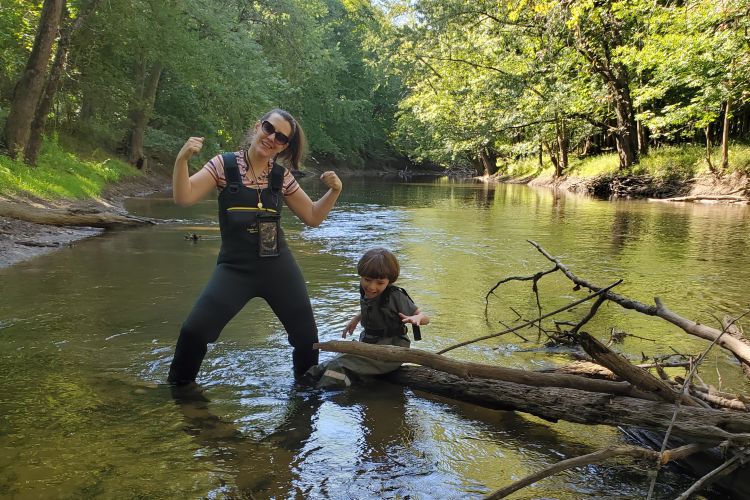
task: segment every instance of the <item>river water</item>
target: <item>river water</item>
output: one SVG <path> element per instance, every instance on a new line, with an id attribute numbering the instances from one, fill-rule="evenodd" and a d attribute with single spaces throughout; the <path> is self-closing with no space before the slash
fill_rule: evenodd
<path id="1" fill-rule="evenodd" d="M 127 202 L 130 212 L 168 221 L 151 227 L 108 233 L 0 272 L 0 498 L 479 498 L 521 477 L 558 461 L 625 441 L 615 428 L 547 422 L 527 415 L 488 410 L 383 383 L 324 393 L 294 388 L 291 370 L 291 352 L 280 324 L 263 301 L 252 301 L 229 325 L 209 351 L 199 376 L 201 391 L 174 394 L 164 382 L 179 327 L 211 273 L 219 246 L 214 199 L 187 209 L 174 206 L 167 194 Z M 347 178 L 340 202 L 321 228 L 306 228 L 286 212 L 284 230 L 306 278 L 322 340 L 334 340 L 358 308 L 356 261 L 372 246 L 387 246 L 397 254 L 403 267 L 399 283 L 432 319 L 415 347 L 435 351 L 458 342 L 497 332 L 518 320 L 539 314 L 529 282 L 504 283 L 485 304 L 485 295 L 501 278 L 530 275 L 553 267 L 527 240 L 536 241 L 580 276 L 602 286 L 623 278 L 617 292 L 649 304 L 658 295 L 673 311 L 714 326 L 717 317 L 744 312 L 750 305 L 750 208 L 634 201 L 607 202 L 545 189 L 434 179 L 404 181 Z M 580 468 L 556 475 L 518 493 L 514 498 L 644 498 L 649 484 L 648 466 L 624 462 Z M 664 323 L 608 305 L 585 329 L 606 342 L 614 328 L 632 335 L 615 348 L 632 359 L 674 352 L 697 354 L 708 344 Z M 505 336 L 450 351 L 453 358 L 537 370 L 570 362 L 571 349 L 545 347 L 534 330 L 523 330 L 520 336 Z M 704 381 L 730 391 L 749 392 L 734 360 L 715 350 L 700 371 Z M 543 313 L 583 296 L 564 278 L 552 274 L 539 282 Z M 673 498 L 693 482 L 679 471 L 669 469 L 660 473 L 656 498 Z M 313 200 L 323 192 L 316 178 L 302 181 Z M 588 310 L 583 306 L 556 319 L 573 322 Z M 202 236 L 197 242 L 185 239 L 190 232 Z"/>

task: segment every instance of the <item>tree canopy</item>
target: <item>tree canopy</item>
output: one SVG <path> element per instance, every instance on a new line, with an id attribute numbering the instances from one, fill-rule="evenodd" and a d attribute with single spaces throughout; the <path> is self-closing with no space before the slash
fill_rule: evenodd
<path id="1" fill-rule="evenodd" d="M 245 132 L 264 111 L 277 106 L 291 111 L 305 127 L 311 146 L 309 163 L 339 162 L 361 167 L 400 158 L 444 166 L 468 166 L 490 174 L 523 157 L 549 158 L 559 175 L 566 173 L 569 155 L 617 151 L 621 169 L 630 169 L 651 146 L 696 141 L 722 145 L 722 164 L 710 165 L 720 172 L 728 169 L 728 141 L 747 139 L 750 128 L 750 0 L 604 0 L 525 0 L 518 2 L 443 0 L 282 0 L 270 3 L 235 0 L 154 2 L 150 0 L 9 0 L 0 12 L 0 119 L 6 120 L 2 142 L 7 155 L 22 154 L 33 164 L 34 136 L 64 131 L 122 152 L 134 164 L 151 154 L 172 155 L 189 135 L 202 135 L 212 151 L 239 146 Z"/>

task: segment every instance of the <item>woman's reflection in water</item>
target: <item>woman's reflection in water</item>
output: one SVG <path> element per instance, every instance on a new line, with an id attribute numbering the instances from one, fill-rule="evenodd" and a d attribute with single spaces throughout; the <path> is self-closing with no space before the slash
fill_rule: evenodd
<path id="1" fill-rule="evenodd" d="M 403 387 L 377 381 L 343 391 L 325 391 L 310 389 L 290 388 L 289 398 L 282 421 L 273 432 L 259 438 L 242 431 L 236 424 L 213 413 L 210 402 L 199 385 L 170 386 L 172 396 L 185 418 L 185 430 L 194 437 L 200 448 L 198 453 L 215 464 L 219 472 L 228 475 L 222 482 L 221 493 L 247 498 L 300 498 L 338 488 L 334 483 L 357 481 L 350 476 L 352 470 L 372 469 L 389 464 L 394 458 L 391 452 L 394 446 L 407 446 L 413 438 L 413 432 L 406 423 L 406 396 Z M 325 404 L 329 409 L 346 411 L 357 415 L 359 422 L 344 422 L 327 420 L 323 425 L 337 425 L 332 434 L 339 443 L 331 443 L 324 432 L 316 433 L 319 429 L 320 411 Z M 317 462 L 318 457 L 327 462 L 335 452 L 327 447 L 347 443 L 352 436 L 361 436 L 361 441 L 352 446 L 345 447 L 349 456 L 336 458 L 332 464 Z M 344 458 L 352 467 L 347 474 L 338 467 L 339 458 Z"/>
<path id="2" fill-rule="evenodd" d="M 318 393 L 291 388 L 287 407 L 283 420 L 273 433 L 259 438 L 241 431 L 236 424 L 213 413 L 211 409 L 211 402 L 197 383 L 184 386 L 170 386 L 172 397 L 185 417 L 186 431 L 193 436 L 201 448 L 198 452 L 217 466 L 218 471 L 234 477 L 222 480 L 222 493 L 243 498 L 264 498 L 271 497 L 288 498 L 294 488 L 295 478 L 293 466 L 311 435 L 314 418 L 320 407 L 321 401 Z"/>

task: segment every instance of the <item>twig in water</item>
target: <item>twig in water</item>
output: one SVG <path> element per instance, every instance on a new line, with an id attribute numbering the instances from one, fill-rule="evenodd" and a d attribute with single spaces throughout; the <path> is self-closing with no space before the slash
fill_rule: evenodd
<path id="1" fill-rule="evenodd" d="M 614 447 L 601 450 L 585 455 L 561 461 L 533 474 L 527 476 L 501 489 L 486 497 L 485 500 L 491 500 L 503 498 L 533 483 L 567 469 L 578 466 L 599 463 L 613 457 L 624 456 L 656 460 L 672 460 L 686 457 L 696 452 L 707 449 L 710 445 L 700 444 L 690 444 L 669 451 L 663 455 L 649 449 L 633 446 Z"/>

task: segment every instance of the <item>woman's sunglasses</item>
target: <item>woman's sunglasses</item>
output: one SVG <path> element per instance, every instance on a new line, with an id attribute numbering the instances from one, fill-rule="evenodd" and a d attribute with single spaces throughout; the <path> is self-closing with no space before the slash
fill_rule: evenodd
<path id="1" fill-rule="evenodd" d="M 261 124 L 262 130 L 267 136 L 274 135 L 274 141 L 279 145 L 286 145 L 289 141 L 289 137 L 282 133 L 277 131 L 273 125 L 268 120 L 263 120 Z"/>

